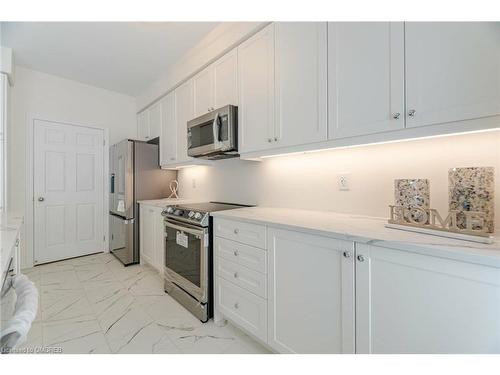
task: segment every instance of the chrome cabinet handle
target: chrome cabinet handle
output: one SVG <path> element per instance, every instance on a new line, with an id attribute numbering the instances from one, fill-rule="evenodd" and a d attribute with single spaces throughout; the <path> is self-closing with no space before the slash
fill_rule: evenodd
<path id="1" fill-rule="evenodd" d="M 237 302 L 234 304 L 234 308 L 237 309 L 239 308 L 239 304 Z"/>
<path id="2" fill-rule="evenodd" d="M 392 117 L 393 117 L 393 119 L 397 120 L 399 119 L 401 114 L 398 112 L 396 113 L 394 113 Z"/>
<path id="3" fill-rule="evenodd" d="M 345 251 L 344 250 L 343 255 L 345 258 L 349 258 L 351 257 L 351 253 L 349 251 Z"/>
<path id="4" fill-rule="evenodd" d="M 365 257 L 362 255 L 358 255 L 357 258 L 359 262 L 363 262 L 365 261 Z"/>
<path id="5" fill-rule="evenodd" d="M 233 232 L 235 233 L 233 234 L 238 234 L 239 232 L 239 231 L 236 227 Z"/>
<path id="6" fill-rule="evenodd" d="M 238 274 L 236 271 L 233 276 L 235 277 L 233 278 L 238 278 Z"/>
<path id="7" fill-rule="evenodd" d="M 237 250 L 236 250 L 233 252 L 234 256 L 238 256 L 239 255 Z"/>
<path id="8" fill-rule="evenodd" d="M 412 109 L 411 108 L 408 112 L 408 116 L 410 117 L 414 117 L 416 112 L 416 110 Z"/>
<path id="9" fill-rule="evenodd" d="M 44 201 L 44 197 L 39 197 L 38 200 L 39 202 L 43 202 Z"/>
<path id="10" fill-rule="evenodd" d="M 268 143 L 271 143 L 273 141 L 272 138 L 268 138 L 267 142 L 268 140 Z"/>
<path id="11" fill-rule="evenodd" d="M 278 137 L 275 137 L 274 140 L 276 143 L 278 141 Z"/>

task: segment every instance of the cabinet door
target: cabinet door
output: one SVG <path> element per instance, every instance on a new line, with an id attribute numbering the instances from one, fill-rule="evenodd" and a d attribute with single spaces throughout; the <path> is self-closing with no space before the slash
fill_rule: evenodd
<path id="1" fill-rule="evenodd" d="M 164 243 L 164 222 L 162 214 L 161 216 L 162 209 L 155 206 L 153 215 L 154 237 L 154 265 L 157 270 L 162 274 L 164 269 L 164 256 L 165 252 Z"/>
<path id="2" fill-rule="evenodd" d="M 175 118 L 175 101 L 174 92 L 170 92 L 161 102 L 162 104 L 162 128 L 160 140 L 160 166 L 166 166 L 170 163 L 176 162 L 177 158 L 177 126 Z"/>
<path id="3" fill-rule="evenodd" d="M 194 110 L 195 118 L 209 112 L 213 109 L 214 105 L 214 91 L 213 70 L 213 66 L 209 66 L 194 77 L 193 76 L 194 94 Z"/>
<path id="4" fill-rule="evenodd" d="M 161 115 L 161 100 L 153 105 L 148 109 L 149 115 L 149 136 L 148 134 L 149 139 L 153 139 L 160 136 L 161 130 L 161 120 L 162 122 Z"/>
<path id="5" fill-rule="evenodd" d="M 238 112 L 239 140 L 239 151 L 242 153 L 262 150 L 272 148 L 275 136 L 274 120 L 274 24 L 271 24 L 243 43 L 238 48 L 238 66 L 239 108 Z"/>
<path id="6" fill-rule="evenodd" d="M 276 23 L 275 28 L 276 49 L 275 53 L 276 63 L 275 80 L 276 88 L 276 133 L 278 146 L 291 146 L 327 140 L 327 22 L 286 22 L 284 23 Z"/>
<path id="7" fill-rule="evenodd" d="M 500 23 L 496 22 L 410 22 L 405 24 L 406 58 L 406 73 L 407 127 L 414 127 L 486 117 L 500 114 Z"/>
<path id="8" fill-rule="evenodd" d="M 140 208 L 140 254 L 144 261 L 150 264 L 154 264 L 154 230 L 153 221 L 154 211 L 152 207 L 141 205 Z"/>
<path id="9" fill-rule="evenodd" d="M 268 228 L 269 275 L 268 302 L 268 344 L 279 352 L 292 353 L 354 353 L 354 278 L 353 243 L 286 230 Z"/>
<path id="10" fill-rule="evenodd" d="M 137 136 L 139 140 L 141 140 L 145 141 L 149 140 L 150 129 L 149 128 L 149 112 L 148 110 L 144 110 L 144 111 L 138 114 L 137 117 L 137 131 L 138 135 Z"/>
<path id="11" fill-rule="evenodd" d="M 329 138 L 341 138 L 404 129 L 404 23 L 386 22 L 336 22 L 328 24 L 328 40 L 329 130 Z"/>
<path id="12" fill-rule="evenodd" d="M 187 155 L 187 122 L 194 118 L 193 103 L 193 81 L 189 80 L 175 90 L 175 118 L 177 125 L 177 161 L 180 162 L 188 161 L 194 159 Z"/>
<path id="13" fill-rule="evenodd" d="M 214 107 L 219 108 L 229 104 L 234 105 L 238 105 L 238 94 L 237 57 L 237 50 L 235 49 L 222 57 L 213 64 L 214 84 Z"/>
<path id="14" fill-rule="evenodd" d="M 362 244 L 356 244 L 356 253 L 362 260 L 356 259 L 356 352 L 364 353 L 500 353 L 500 269 L 461 262 L 448 259 L 417 254 Z"/>

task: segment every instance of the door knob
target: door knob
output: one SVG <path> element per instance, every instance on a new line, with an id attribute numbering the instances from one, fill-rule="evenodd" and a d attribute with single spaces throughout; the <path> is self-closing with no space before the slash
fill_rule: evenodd
<path id="1" fill-rule="evenodd" d="M 38 200 L 39 202 L 43 202 L 44 201 L 44 197 L 39 197 Z"/>

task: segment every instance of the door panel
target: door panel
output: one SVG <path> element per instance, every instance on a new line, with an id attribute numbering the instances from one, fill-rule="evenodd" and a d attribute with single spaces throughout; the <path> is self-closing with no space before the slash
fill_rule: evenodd
<path id="1" fill-rule="evenodd" d="M 353 243 L 281 229 L 268 228 L 269 279 L 268 302 L 268 344 L 279 352 L 290 353 L 354 353 L 354 276 Z M 348 251 L 351 256 L 345 257 L 343 251 Z"/>
<path id="2" fill-rule="evenodd" d="M 166 97 L 162 99 L 162 128 L 160 140 L 160 165 L 165 166 L 177 160 L 177 142 L 178 132 L 175 113 L 175 96 L 174 92 L 170 92 Z"/>
<path id="3" fill-rule="evenodd" d="M 141 140 L 145 141 L 149 140 L 150 129 L 149 124 L 149 114 L 148 110 L 144 110 L 144 111 L 138 114 L 137 117 L 137 125 L 138 139 Z"/>
<path id="4" fill-rule="evenodd" d="M 195 118 L 209 112 L 214 105 L 214 90 L 213 73 L 213 69 L 211 65 L 199 73 L 193 78 L 194 92 L 194 110 Z"/>
<path id="5" fill-rule="evenodd" d="M 134 151 L 133 142 L 126 140 L 115 145 L 115 159 L 113 163 L 115 176 L 115 205 L 111 211 L 115 214 L 128 218 L 134 218 L 134 206 L 133 202 L 134 198 L 134 178 L 133 169 Z"/>
<path id="6" fill-rule="evenodd" d="M 152 139 L 153 139 L 160 136 L 161 130 L 161 101 L 160 101 L 151 106 L 148 110 L 149 114 L 149 132 L 147 140 Z"/>
<path id="7" fill-rule="evenodd" d="M 274 90 L 274 24 L 271 24 L 238 47 L 238 72 L 239 102 L 238 117 L 239 151 L 242 153 L 262 150 L 271 148 L 274 144 L 275 131 Z"/>
<path id="8" fill-rule="evenodd" d="M 363 135 L 401 129 L 404 128 L 404 30 L 403 22 L 335 22 L 328 24 L 328 40 L 329 124 L 328 135 L 330 139 Z"/>
<path id="9" fill-rule="evenodd" d="M 238 82 L 237 69 L 237 50 L 234 49 L 215 62 L 213 65 L 214 83 L 214 92 L 215 96 L 214 101 L 214 105 L 215 109 L 228 105 L 228 104 L 238 106 L 238 87 L 237 80 Z"/>
<path id="10" fill-rule="evenodd" d="M 103 196 L 104 192 L 103 173 L 103 134 L 102 130 L 45 121 L 35 120 L 34 125 L 34 245 L 35 264 L 59 260 L 101 251 L 103 250 Z"/>
<path id="11" fill-rule="evenodd" d="M 194 159 L 188 156 L 187 151 L 187 122 L 195 118 L 193 104 L 193 81 L 189 80 L 175 90 L 175 114 L 177 142 L 177 162 L 182 162 L 192 160 Z"/>
<path id="12" fill-rule="evenodd" d="M 356 262 L 356 353 L 396 354 L 401 353 L 430 353 L 434 354 L 455 353 L 500 353 L 500 269 L 447 259 L 356 243 L 356 255 L 364 257 Z"/>
<path id="13" fill-rule="evenodd" d="M 275 24 L 276 38 L 276 129 L 278 140 L 277 145 L 281 147 L 299 145 L 327 140 L 327 22 L 281 22 Z"/>
<path id="14" fill-rule="evenodd" d="M 500 22 L 407 22 L 405 26 L 406 49 L 407 111 L 414 110 L 414 115 L 410 117 L 407 112 L 407 127 L 415 127 L 478 118 L 500 114 Z"/>

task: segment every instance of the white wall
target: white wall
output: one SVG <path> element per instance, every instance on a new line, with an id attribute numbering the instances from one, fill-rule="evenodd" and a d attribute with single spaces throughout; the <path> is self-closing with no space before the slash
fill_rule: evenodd
<path id="1" fill-rule="evenodd" d="M 11 212 L 25 213 L 25 159 L 26 125 L 29 117 L 35 115 L 43 119 L 92 126 L 102 127 L 108 129 L 111 144 L 128 137 L 136 137 L 136 127 L 135 98 L 114 92 L 24 68 L 17 66 L 16 71 L 16 81 L 11 91 L 11 118 L 9 144 L 9 208 Z"/>
<path id="2" fill-rule="evenodd" d="M 394 202 L 394 178 L 426 178 L 430 180 L 431 194 L 431 205 L 444 213 L 447 209 L 448 195 L 448 170 L 453 167 L 468 166 L 494 166 L 496 173 L 495 182 L 497 197 L 500 193 L 500 131 L 479 133 L 342 149 L 266 159 L 261 162 L 244 161 L 237 159 L 216 161 L 212 167 L 197 167 L 182 169 L 178 174 L 181 196 L 212 200 L 268 206 L 299 208 L 386 217 L 388 213 L 388 205 Z M 338 191 L 337 178 L 338 173 L 351 173 L 351 191 Z M 500 199 L 495 198 L 496 230 L 500 231 Z M 195 179 L 196 188 L 192 187 Z"/>

